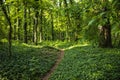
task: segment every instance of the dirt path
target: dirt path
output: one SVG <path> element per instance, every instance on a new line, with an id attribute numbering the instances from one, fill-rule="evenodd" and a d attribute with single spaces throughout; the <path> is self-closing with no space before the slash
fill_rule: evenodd
<path id="1" fill-rule="evenodd" d="M 42 80 L 48 80 L 51 75 L 57 67 L 60 62 L 64 56 L 64 50 L 61 50 L 61 52 L 55 64 L 51 69 Z"/>

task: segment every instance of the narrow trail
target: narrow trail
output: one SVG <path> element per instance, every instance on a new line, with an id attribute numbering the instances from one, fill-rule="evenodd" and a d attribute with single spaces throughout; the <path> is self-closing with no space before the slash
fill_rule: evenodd
<path id="1" fill-rule="evenodd" d="M 58 59 L 57 59 L 55 64 L 54 65 L 46 75 L 47 76 L 43 77 L 43 79 L 41 80 L 48 80 L 49 79 L 51 75 L 57 67 L 60 62 L 64 56 L 64 50 L 61 50 L 60 55 L 58 57 Z"/>

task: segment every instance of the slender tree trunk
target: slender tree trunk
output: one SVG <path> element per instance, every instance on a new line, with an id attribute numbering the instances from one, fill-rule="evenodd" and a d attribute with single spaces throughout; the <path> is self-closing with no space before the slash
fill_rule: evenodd
<path id="1" fill-rule="evenodd" d="M 25 0 L 24 2 L 24 26 L 23 24 L 24 32 L 24 43 L 27 43 L 27 11 L 26 6 L 27 4 Z"/>
<path id="2" fill-rule="evenodd" d="M 42 20 L 43 16 L 42 18 L 43 14 L 42 16 L 43 12 L 43 10 L 41 8 L 40 19 L 40 42 L 42 42 L 42 24 L 43 26 L 42 22 L 44 22 Z"/>
<path id="3" fill-rule="evenodd" d="M 8 47 L 9 53 L 9 58 L 12 54 L 11 48 L 12 46 L 12 26 L 11 22 L 10 17 L 7 12 L 6 7 L 5 8 L 3 0 L 0 0 L 0 4 L 3 12 L 9 25 L 9 30 L 8 37 L 9 49 Z"/>
<path id="4" fill-rule="evenodd" d="M 33 44 L 35 42 L 35 38 L 34 40 L 35 36 L 35 18 L 33 18 L 33 31 L 32 32 L 33 36 L 32 34 L 33 40 Z"/>
<path id="5" fill-rule="evenodd" d="M 16 25 L 18 29 L 17 28 L 18 31 L 17 36 L 17 40 L 20 40 L 20 17 L 18 15 L 17 20 L 17 24 Z M 18 4 L 17 8 L 17 14 L 19 14 L 19 7 L 18 9 L 19 6 Z M 17 5 L 18 3 L 19 5 L 19 1 L 17 1 Z"/>
<path id="6" fill-rule="evenodd" d="M 17 20 L 15 18 L 14 23 L 15 23 L 14 28 L 14 39 L 15 41 L 17 39 L 16 32 L 17 34 L 17 30 L 16 26 L 17 28 L 16 23 Z"/>
<path id="7" fill-rule="evenodd" d="M 17 24 L 18 30 L 18 40 L 20 40 L 20 20 L 18 16 L 17 20 Z"/>
<path id="8" fill-rule="evenodd" d="M 78 36 L 81 30 L 80 24 L 80 20 L 78 19 L 80 19 L 79 15 L 78 17 L 75 21 L 76 25 L 75 34 L 75 41 L 78 41 L 79 37 Z"/>
<path id="9" fill-rule="evenodd" d="M 67 18 L 66 21 L 67 21 L 66 24 L 67 24 L 66 29 L 66 40 L 69 41 L 69 30 L 68 30 L 71 25 L 70 20 L 69 12 L 67 10 L 68 5 L 66 0 L 64 0 L 65 10 L 65 17 Z"/>
<path id="10" fill-rule="evenodd" d="M 28 33 L 28 40 L 32 41 L 31 31 L 32 21 L 30 14 L 31 14 L 31 9 L 29 7 L 28 12 L 28 19 L 29 17 L 28 26 L 29 27 L 28 30 L 29 28 Z"/>
<path id="11" fill-rule="evenodd" d="M 34 34 L 34 39 L 36 46 L 38 43 L 37 38 L 37 34 L 38 34 L 37 30 L 38 26 L 37 28 L 38 24 L 38 17 L 39 13 L 40 12 L 36 11 L 35 16 L 35 26 L 34 31 L 35 29 Z"/>
<path id="12" fill-rule="evenodd" d="M 40 30 L 39 36 L 40 42 L 42 42 L 43 36 L 42 32 L 43 22 L 43 8 L 41 8 L 40 11 L 40 26 L 39 30 L 40 28 L 39 32 Z M 42 0 L 40 0 L 41 5 L 42 4 Z"/>
<path id="13" fill-rule="evenodd" d="M 9 56 L 13 55 L 12 54 L 11 48 L 12 46 L 12 25 L 10 19 L 9 20 L 9 27 L 10 25 L 9 32 Z"/>
<path id="14" fill-rule="evenodd" d="M 52 37 L 52 41 L 54 41 L 54 28 L 53 17 L 53 13 L 51 11 L 51 31 Z"/>

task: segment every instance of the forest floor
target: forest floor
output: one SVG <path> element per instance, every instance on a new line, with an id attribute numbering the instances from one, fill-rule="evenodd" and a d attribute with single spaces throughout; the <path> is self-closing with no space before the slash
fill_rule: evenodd
<path id="1" fill-rule="evenodd" d="M 117 48 L 94 48 L 90 46 L 89 46 L 74 45 L 69 47 L 64 50 L 64 57 L 56 69 L 50 77 L 49 80 L 120 80 L 120 50 Z"/>
<path id="2" fill-rule="evenodd" d="M 10 59 L 7 55 L 8 55 L 8 48 L 7 44 L 4 45 L 0 45 L 0 80 L 37 80 L 42 79 L 45 74 L 51 69 L 56 62 L 60 56 L 61 51 L 58 49 L 48 46 L 37 46 L 25 44 L 23 43 L 24 44 L 19 43 L 21 44 L 14 43 L 16 44 L 13 44 L 12 49 L 12 55 Z M 59 62 L 58 60 L 57 62 Z M 61 56 L 62 58 L 62 55 Z"/>
<path id="3" fill-rule="evenodd" d="M 101 48 L 93 47 L 87 44 L 76 43 L 68 42 L 59 42 L 55 41 L 57 42 L 44 42 L 39 44 L 38 46 L 25 44 L 23 43 L 14 43 L 12 47 L 12 57 L 10 58 L 7 57 L 8 49 L 7 45 L 0 45 L 0 80 L 40 80 L 38 79 L 43 80 L 120 80 L 120 50 L 117 48 Z"/>
<path id="4" fill-rule="evenodd" d="M 64 50 L 61 50 L 61 53 L 59 55 L 58 59 L 57 59 L 55 64 L 54 65 L 50 70 L 43 78 L 42 80 L 48 80 L 53 72 L 54 72 L 57 67 L 61 61 L 64 56 Z"/>

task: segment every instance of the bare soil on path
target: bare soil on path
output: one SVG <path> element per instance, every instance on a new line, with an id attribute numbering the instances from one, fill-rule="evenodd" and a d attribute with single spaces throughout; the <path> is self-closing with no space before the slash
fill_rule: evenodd
<path id="1" fill-rule="evenodd" d="M 49 79 L 51 75 L 57 67 L 58 65 L 61 61 L 64 56 L 64 50 L 61 50 L 60 55 L 59 53 L 58 59 L 57 59 L 55 64 L 54 65 L 50 70 L 43 78 L 42 80 L 48 80 Z"/>

